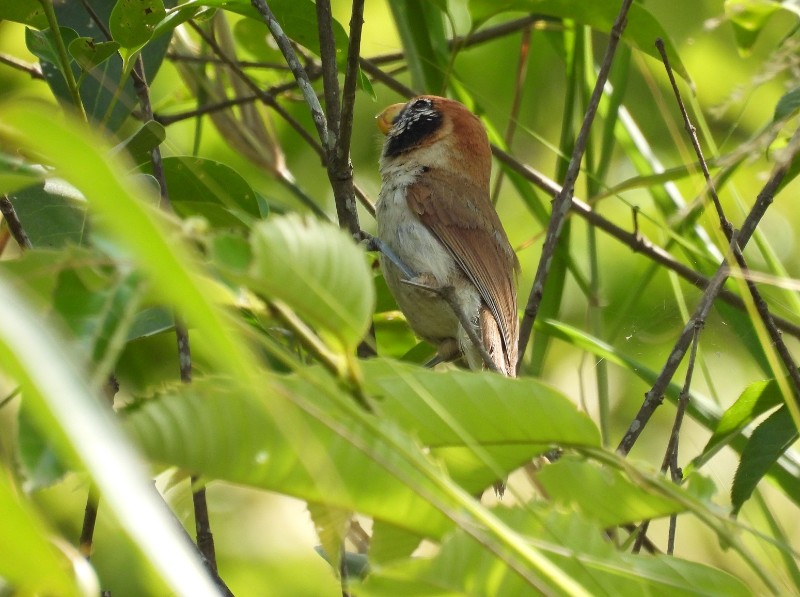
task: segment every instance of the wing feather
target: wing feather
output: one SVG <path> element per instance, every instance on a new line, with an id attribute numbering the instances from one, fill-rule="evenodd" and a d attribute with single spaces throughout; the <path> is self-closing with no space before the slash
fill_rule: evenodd
<path id="1" fill-rule="evenodd" d="M 517 358 L 518 324 L 515 273 L 519 267 L 517 258 L 510 244 L 486 190 L 457 175 L 442 170 L 430 169 L 408 188 L 407 197 L 410 208 L 449 251 L 462 270 L 476 286 L 484 302 L 491 312 L 502 337 L 506 362 L 504 369 L 513 373 Z"/>

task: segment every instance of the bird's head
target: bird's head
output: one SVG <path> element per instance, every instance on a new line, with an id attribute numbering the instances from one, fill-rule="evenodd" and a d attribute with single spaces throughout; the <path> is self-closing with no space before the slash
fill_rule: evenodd
<path id="1" fill-rule="evenodd" d="M 480 120 L 462 104 L 454 100 L 430 95 L 417 97 L 404 104 L 395 104 L 387 108 L 377 116 L 377 126 L 386 136 L 381 159 L 382 167 L 405 164 L 434 168 L 445 168 L 469 173 L 481 185 L 488 185 L 491 168 L 491 154 L 487 134 Z"/>

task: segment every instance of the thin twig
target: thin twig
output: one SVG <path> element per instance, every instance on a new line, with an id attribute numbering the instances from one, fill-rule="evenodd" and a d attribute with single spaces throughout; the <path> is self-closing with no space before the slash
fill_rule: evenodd
<path id="1" fill-rule="evenodd" d="M 324 160 L 326 156 L 322 145 L 313 138 L 298 121 L 291 116 L 276 100 L 272 95 L 262 89 L 239 67 L 237 63 L 225 54 L 213 38 L 192 21 L 188 21 L 189 24 L 224 63 L 256 94 L 259 100 L 279 114 L 318 154 Z"/>
<path id="2" fill-rule="evenodd" d="M 221 58 L 214 56 L 202 56 L 182 54 L 174 52 L 167 52 L 166 57 L 171 60 L 179 62 L 200 63 L 205 64 L 209 63 L 218 64 L 225 64 Z M 289 67 L 285 63 L 252 61 L 242 60 L 237 60 L 237 64 L 242 68 L 258 68 L 270 70 L 281 70 L 288 71 Z M 292 85 L 293 89 L 297 85 Z"/>
<path id="3" fill-rule="evenodd" d="M 700 327 L 695 327 L 683 388 L 679 394 L 675 417 L 661 467 L 661 473 L 670 472 L 671 479 L 677 486 L 683 481 L 682 472 L 678 464 L 678 450 L 682 423 L 689 403 L 691 385 L 695 364 L 701 329 Z M 673 556 L 677 516 L 673 514 L 670 518 L 668 537 L 668 543 L 667 554 Z M 650 521 L 645 521 L 642 525 L 643 529 L 638 537 L 633 552 L 637 553 L 642 544 L 640 540 L 645 538 Z"/>
<path id="4" fill-rule="evenodd" d="M 514 90 L 514 94 L 504 137 L 504 142 L 506 147 L 510 148 L 512 144 L 517 125 L 524 85 L 526 78 L 529 56 L 532 26 L 530 25 L 523 29 L 519 52 Z M 499 196 L 504 176 L 504 171 L 500 170 L 497 176 L 491 196 L 492 203 L 496 204 Z"/>
<path id="5" fill-rule="evenodd" d="M 202 488 L 193 493 L 193 500 L 197 533 L 197 546 L 212 577 L 218 585 L 222 582 L 218 574 L 213 537 L 211 533 L 206 500 L 205 489 Z M 192 360 L 190 339 L 187 326 L 176 312 L 175 317 L 175 330 L 179 362 L 180 380 L 185 384 L 190 384 L 192 380 Z M 142 112 L 147 120 L 152 120 L 153 114 L 142 56 L 138 55 L 134 70 L 136 76 L 133 81 Z M 157 144 L 151 151 L 151 163 L 154 175 L 160 187 L 160 207 L 167 211 L 172 211 L 160 148 Z"/>
<path id="6" fill-rule="evenodd" d="M 4 53 L 0 53 L 0 63 L 11 67 L 20 71 L 25 72 L 31 76 L 31 78 L 36 79 L 43 80 L 44 76 L 39 65 L 29 63 L 10 55 Z"/>
<path id="7" fill-rule="evenodd" d="M 93 548 L 93 539 L 97 518 L 99 502 L 99 495 L 96 488 L 92 485 L 89 489 L 82 524 L 78 547 L 81 554 L 85 559 L 90 560 Z"/>
<path id="8" fill-rule="evenodd" d="M 304 67 L 300 64 L 299 60 L 289 39 L 283 31 L 265 0 L 251 0 L 251 4 L 256 8 L 264 20 L 291 70 L 309 107 L 320 140 L 324 145 L 328 136 L 326 117 L 324 113 Z"/>
<path id="9" fill-rule="evenodd" d="M 723 261 L 715 274 L 711 279 L 692 316 L 685 326 L 683 330 L 653 386 L 645 395 L 645 399 L 639 411 L 618 446 L 617 451 L 623 456 L 628 454 L 652 415 L 663 400 L 664 393 L 688 348 L 696 326 L 704 322 L 716 298 L 729 275 L 727 261 Z M 731 246 L 738 244 L 741 250 L 745 247 L 764 214 L 774 200 L 774 196 L 788 170 L 790 163 L 800 148 L 800 128 L 793 136 L 774 168 L 768 180 L 757 197 L 753 207 L 744 222 L 741 229 L 733 234 Z"/>
<path id="10" fill-rule="evenodd" d="M 570 209 L 582 158 L 585 151 L 589 133 L 605 86 L 619 41 L 626 24 L 627 14 L 633 0 L 623 0 L 619 13 L 611 30 L 608 45 L 584 119 L 576 140 L 575 147 L 567 171 L 562 189 L 554 202 L 542 253 L 520 327 L 518 368 L 524 356 L 543 294 L 544 287 L 566 217 Z"/>
<path id="11" fill-rule="evenodd" d="M 669 252 L 646 239 L 636 225 L 633 233 L 629 232 L 613 223 L 598 213 L 587 203 L 573 196 L 571 207 L 572 212 L 627 246 L 632 250 L 669 269 L 694 286 L 702 290 L 707 289 L 711 281 L 708 277 L 678 261 Z M 499 147 L 492 145 L 491 149 L 494 157 L 540 189 L 554 197 L 561 193 L 562 187 L 550 179 L 519 160 Z M 413 97 L 415 92 L 381 70 L 369 60 L 361 58 L 361 65 L 363 70 L 391 89 L 408 98 Z M 786 319 L 773 315 L 773 321 L 780 330 L 800 339 L 800 325 Z M 741 297 L 723 288 L 718 294 L 719 299 L 739 310 L 746 310 L 746 306 Z M 633 215 L 635 224 L 637 221 L 638 209 Z"/>
<path id="12" fill-rule="evenodd" d="M 0 199 L 0 212 L 7 223 L 12 236 L 22 250 L 27 250 L 32 248 L 31 242 L 22 224 L 17 215 L 14 207 L 7 195 L 3 195 Z"/>
<path id="13" fill-rule="evenodd" d="M 717 212 L 721 227 L 726 239 L 730 245 L 737 264 L 744 274 L 744 281 L 751 296 L 756 309 L 779 356 L 793 384 L 791 388 L 795 402 L 800 404 L 800 372 L 773 320 L 766 302 L 754 282 L 747 277 L 748 267 L 744 256 L 738 244 L 732 243 L 733 237 L 733 226 L 726 216 L 718 196 L 707 166 L 695 129 L 691 122 L 683 101 L 666 53 L 663 41 L 658 39 L 656 45 L 666 69 L 677 102 L 684 121 L 685 128 L 689 136 L 705 179 L 708 193 L 711 198 Z"/>
<path id="14" fill-rule="evenodd" d="M 655 262 L 668 268 L 685 280 L 701 290 L 706 289 L 710 282 L 709 278 L 678 261 L 667 251 L 646 239 L 636 225 L 638 210 L 634 210 L 634 232 L 629 232 L 608 220 L 598 213 L 588 204 L 573 196 L 571 211 L 635 251 Z M 539 188 L 554 196 L 559 193 L 560 188 L 557 184 L 494 145 L 492 149 L 494 155 L 501 163 L 505 164 Z M 737 295 L 724 289 L 718 294 L 721 300 L 740 310 L 746 310 L 745 302 Z M 788 320 L 773 316 L 776 324 L 783 331 L 800 339 L 800 326 Z"/>

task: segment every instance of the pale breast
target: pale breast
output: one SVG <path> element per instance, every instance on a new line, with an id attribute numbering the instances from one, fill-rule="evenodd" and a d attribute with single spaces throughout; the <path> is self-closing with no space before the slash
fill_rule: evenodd
<path id="1" fill-rule="evenodd" d="M 452 285 L 463 277 L 451 255 L 409 208 L 405 196 L 405 185 L 384 181 L 376 208 L 379 238 L 390 248 L 405 265 L 418 274 L 433 274 L 439 286 Z M 381 267 L 388 286 L 414 331 L 421 337 L 435 344 L 447 338 L 456 338 L 458 331 L 458 323 L 450 308 L 443 300 L 429 292 L 422 291 L 402 283 L 403 275 L 387 258 L 381 257 Z"/>

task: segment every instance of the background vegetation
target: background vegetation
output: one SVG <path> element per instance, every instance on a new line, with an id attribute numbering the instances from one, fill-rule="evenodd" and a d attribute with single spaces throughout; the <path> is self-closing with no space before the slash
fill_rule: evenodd
<path id="1" fill-rule="evenodd" d="M 7 0 L 0 5 L 0 325 L 0 590 L 3 594 L 260 595 L 716 594 L 799 593 L 800 460 L 792 449 L 800 420 L 800 377 L 793 359 L 800 339 L 796 136 L 800 89 L 797 4 L 764 0 L 643 2 L 542 0 L 232 1 L 93 0 Z M 433 349 L 415 340 L 380 278 L 376 255 L 355 242 L 373 230 L 380 144 L 373 114 L 417 92 L 455 96 L 481 116 L 495 145 L 494 198 L 523 268 L 519 282 L 521 318 L 538 269 L 548 276 L 518 381 L 446 366 L 423 368 Z M 710 172 L 707 184 L 655 40 L 661 39 Z M 507 474 L 510 484 L 502 501 L 483 489 Z M 627 19 L 619 46 L 612 32 L 622 4 Z M 561 207 L 570 208 L 561 231 L 547 224 Z M 590 102 L 599 77 L 599 105 Z"/>

